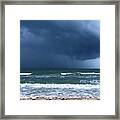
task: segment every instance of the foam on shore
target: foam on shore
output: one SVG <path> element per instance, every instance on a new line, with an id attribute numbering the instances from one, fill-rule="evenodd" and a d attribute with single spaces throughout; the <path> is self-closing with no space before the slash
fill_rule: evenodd
<path id="1" fill-rule="evenodd" d="M 25 83 L 27 84 L 23 84 L 19 85 L 22 87 L 26 87 L 39 88 L 69 88 L 82 89 L 88 89 L 95 88 L 99 89 L 99 85 L 95 85 L 85 84 L 86 85 L 82 84 L 39 84 L 35 83 L 37 84 L 33 84 Z"/>

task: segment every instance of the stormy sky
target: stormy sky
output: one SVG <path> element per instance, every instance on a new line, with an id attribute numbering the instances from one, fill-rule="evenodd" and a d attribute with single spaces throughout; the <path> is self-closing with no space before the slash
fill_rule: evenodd
<path id="1" fill-rule="evenodd" d="M 100 66 L 100 22 L 97 20 L 21 20 L 20 23 L 20 65 L 21 69 L 37 69 L 56 68 L 88 68 L 92 69 L 101 67 Z"/>

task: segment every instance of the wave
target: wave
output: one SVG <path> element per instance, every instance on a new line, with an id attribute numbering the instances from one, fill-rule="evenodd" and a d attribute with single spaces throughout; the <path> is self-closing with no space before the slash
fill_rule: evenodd
<path id="1" fill-rule="evenodd" d="M 74 74 L 85 75 L 83 74 L 88 75 L 86 74 L 90 75 L 89 74 L 95 75 L 99 74 L 98 75 L 101 73 L 89 72 L 77 72 L 73 73 L 61 73 L 61 75 L 74 75 L 72 74 L 76 75 Z"/>
<path id="2" fill-rule="evenodd" d="M 41 75 L 34 75 L 37 77 L 56 77 L 61 76 L 74 75 L 90 75 L 88 74 L 95 75 L 99 75 L 101 73 L 89 72 L 90 73 L 86 72 L 80 72 L 66 73 L 65 72 L 63 73 L 52 74 L 46 75 L 47 74 Z M 32 75 L 32 73 L 20 73 L 20 75 Z"/>
<path id="3" fill-rule="evenodd" d="M 83 85 L 79 84 L 34 84 L 28 83 L 30 84 L 20 84 L 20 95 L 24 97 L 32 98 L 36 97 L 45 98 L 49 98 L 50 96 L 50 99 L 55 98 L 56 98 L 56 97 L 61 99 L 62 98 L 87 98 L 85 97 L 90 98 L 95 98 L 100 99 L 100 85 L 93 85 L 87 84 Z"/>
<path id="4" fill-rule="evenodd" d="M 74 73 L 72 73 L 61 73 L 61 75 L 70 75 Z"/>
<path id="5" fill-rule="evenodd" d="M 20 73 L 20 75 L 31 75 L 33 73 Z"/>
<path id="6" fill-rule="evenodd" d="M 92 85 L 88 84 L 82 85 L 84 84 L 80 85 L 82 84 L 34 84 L 26 83 L 24 84 L 20 84 L 21 88 L 23 87 L 27 87 L 38 88 L 67 88 L 71 89 L 69 88 L 82 89 L 99 89 L 100 85 Z"/>
<path id="7" fill-rule="evenodd" d="M 80 74 L 86 74 L 84 75 L 89 74 L 96 74 L 94 75 L 99 74 L 101 73 L 97 73 L 91 72 L 92 73 L 84 72 L 82 73 L 81 71 Z"/>

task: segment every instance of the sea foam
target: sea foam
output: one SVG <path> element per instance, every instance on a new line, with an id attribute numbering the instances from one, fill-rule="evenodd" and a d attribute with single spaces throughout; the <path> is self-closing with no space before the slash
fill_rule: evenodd
<path id="1" fill-rule="evenodd" d="M 20 75 L 31 75 L 33 73 L 20 73 Z"/>
<path id="2" fill-rule="evenodd" d="M 82 89 L 90 89 L 94 88 L 99 89 L 100 86 L 98 85 L 92 85 L 88 84 L 82 85 L 84 84 L 80 85 L 82 84 L 33 84 L 25 83 L 27 84 L 23 84 L 19 85 L 22 87 L 26 87 L 39 88 L 69 88 Z"/>
<path id="3" fill-rule="evenodd" d="M 72 73 L 61 73 L 61 75 L 70 75 L 74 73 Z"/>
<path id="4" fill-rule="evenodd" d="M 80 72 L 80 74 L 96 74 L 94 75 L 99 74 L 101 73 L 96 73 L 92 72 L 90 73 L 86 72 L 88 73 L 84 72 Z"/>

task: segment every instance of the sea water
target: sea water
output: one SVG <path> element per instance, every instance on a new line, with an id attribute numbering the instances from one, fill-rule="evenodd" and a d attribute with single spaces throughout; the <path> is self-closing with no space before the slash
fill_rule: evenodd
<path id="1" fill-rule="evenodd" d="M 57 69 L 55 70 L 27 70 L 21 71 L 20 76 L 20 92 L 21 96 L 25 96 L 28 97 L 32 96 L 33 97 L 37 96 L 45 98 L 46 97 L 72 98 L 76 98 L 83 97 L 83 98 L 87 97 L 100 99 L 100 70 L 98 69 L 81 69 L 83 70 L 77 69 L 71 69 L 73 70 L 67 69 L 69 70 L 61 69 Z"/>

